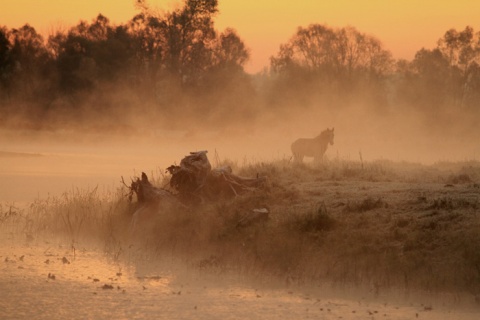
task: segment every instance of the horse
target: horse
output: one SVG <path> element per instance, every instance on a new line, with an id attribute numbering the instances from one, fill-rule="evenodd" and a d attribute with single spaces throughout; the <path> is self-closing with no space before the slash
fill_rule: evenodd
<path id="1" fill-rule="evenodd" d="M 292 143 L 291 148 L 295 162 L 303 162 L 303 157 L 313 157 L 314 162 L 318 162 L 322 160 L 325 153 L 327 149 L 328 144 L 333 145 L 334 143 L 334 128 L 330 129 L 328 128 L 321 132 L 317 137 L 313 138 L 300 138 Z"/>

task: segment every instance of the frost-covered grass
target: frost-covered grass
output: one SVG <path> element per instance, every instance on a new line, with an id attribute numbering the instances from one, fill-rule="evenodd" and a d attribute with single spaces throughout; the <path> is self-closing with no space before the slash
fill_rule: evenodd
<path id="1" fill-rule="evenodd" d="M 480 234 L 479 201 L 480 164 L 476 162 L 441 164 L 429 166 L 410 163 L 396 163 L 388 161 L 356 162 L 339 160 L 327 161 L 319 165 L 307 164 L 294 164 L 285 159 L 267 163 L 237 164 L 231 161 L 218 162 L 233 166 L 234 173 L 244 176 L 268 176 L 268 181 L 264 189 L 254 191 L 234 198 L 173 211 L 157 211 L 131 231 L 130 217 L 136 209 L 135 199 L 130 204 L 125 189 L 101 194 L 96 189 L 70 191 L 61 196 L 37 200 L 21 211 L 3 204 L 1 208 L 1 224 L 15 221 L 17 231 L 36 238 L 46 233 L 63 235 L 78 243 L 92 238 L 102 242 L 108 251 L 114 254 L 127 249 L 133 243 L 151 254 L 174 254 L 191 266 L 221 272 L 241 272 L 256 276 L 272 276 L 292 282 L 332 281 L 338 283 L 368 285 L 377 291 L 393 287 L 411 289 L 439 290 L 480 294 Z M 269 210 L 269 220 L 245 226 L 238 222 L 256 208 Z M 160 175 L 151 179 L 159 186 L 164 186 L 169 177 Z"/>

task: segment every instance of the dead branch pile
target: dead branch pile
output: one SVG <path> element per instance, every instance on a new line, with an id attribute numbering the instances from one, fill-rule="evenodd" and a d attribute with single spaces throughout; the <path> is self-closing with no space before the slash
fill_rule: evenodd
<path id="1" fill-rule="evenodd" d="M 181 160 L 180 166 L 172 165 L 166 169 L 172 176 L 170 180 L 170 186 L 177 191 L 180 197 L 184 200 L 188 197 L 197 194 L 200 189 L 206 184 L 207 178 L 211 170 L 211 165 L 206 155 L 207 151 L 201 151 L 199 152 L 192 152 Z"/>
<path id="2" fill-rule="evenodd" d="M 267 177 L 244 178 L 233 174 L 231 167 L 225 166 L 213 169 L 206 155 L 208 151 L 200 151 L 198 152 L 192 152 L 187 156 L 182 159 L 179 166 L 175 165 L 170 166 L 166 170 L 171 174 L 170 187 L 178 193 L 174 194 L 167 190 L 153 186 L 148 179 L 146 174 L 142 172 L 141 177 L 132 181 L 130 186 L 126 185 L 122 178 L 123 184 L 130 190 L 129 199 L 131 200 L 134 194 L 136 195 L 138 204 L 172 204 L 179 202 L 190 204 L 207 201 L 212 201 L 223 198 L 233 197 L 264 186 Z"/>
<path id="3" fill-rule="evenodd" d="M 137 178 L 131 182 L 130 186 L 126 185 L 122 177 L 122 183 L 130 190 L 129 195 L 130 202 L 132 199 L 134 193 L 136 195 L 138 204 L 142 205 L 156 203 L 162 201 L 172 203 L 178 201 L 175 195 L 164 189 L 158 188 L 152 185 L 147 176 L 143 171 L 140 178 Z"/>
<path id="4" fill-rule="evenodd" d="M 132 217 L 131 232 L 133 233 L 137 226 L 142 220 L 149 221 L 154 214 L 171 210 L 185 209 L 189 206 L 208 201 L 214 201 L 223 198 L 233 197 L 251 190 L 264 186 L 266 177 L 245 178 L 233 174 L 230 167 L 226 166 L 213 169 L 206 155 L 208 151 L 190 152 L 192 153 L 182 159 L 179 166 L 173 165 L 166 169 L 171 174 L 170 187 L 177 192 L 173 193 L 167 190 L 153 186 L 143 171 L 140 178 L 133 179 L 130 186 L 126 185 L 122 177 L 122 183 L 130 190 L 129 195 L 130 202 L 135 193 L 137 200 L 137 207 Z M 268 220 L 268 209 L 255 209 L 241 219 L 237 227 L 244 227 L 254 223 Z"/>
<path id="5" fill-rule="evenodd" d="M 177 191 L 181 200 L 185 202 L 211 201 L 216 199 L 235 196 L 256 188 L 262 187 L 266 181 L 266 177 L 246 178 L 234 175 L 230 166 L 226 166 L 213 169 L 206 155 L 208 151 L 200 151 L 198 152 L 192 152 L 187 156 L 182 159 L 179 166 L 173 165 L 166 169 L 172 176 L 170 182 L 170 186 Z"/>

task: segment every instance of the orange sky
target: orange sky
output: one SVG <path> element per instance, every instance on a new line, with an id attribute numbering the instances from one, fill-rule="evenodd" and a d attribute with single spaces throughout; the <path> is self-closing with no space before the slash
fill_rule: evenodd
<path id="1" fill-rule="evenodd" d="M 251 51 L 251 60 L 245 68 L 250 72 L 258 72 L 269 63 L 269 57 L 277 53 L 280 44 L 286 42 L 295 33 L 298 26 L 307 26 L 312 23 L 326 24 L 332 27 L 355 26 L 358 30 L 379 38 L 383 43 L 385 48 L 391 51 L 395 58 L 412 59 L 416 51 L 423 47 L 432 48 L 440 37 L 451 27 L 461 31 L 468 24 L 476 31 L 480 31 L 480 1 L 473 0 L 336 0 L 219 0 L 220 12 L 216 19 L 216 28 L 222 30 L 227 27 L 235 28 Z M 59 26 L 70 26 L 82 19 L 90 21 L 99 13 L 105 14 L 113 23 L 123 23 L 135 14 L 134 0 L 0 0 L 0 25 L 5 25 L 10 28 L 16 28 L 28 23 L 44 34 Z M 179 0 L 149 0 L 150 6 L 169 11 Z"/>

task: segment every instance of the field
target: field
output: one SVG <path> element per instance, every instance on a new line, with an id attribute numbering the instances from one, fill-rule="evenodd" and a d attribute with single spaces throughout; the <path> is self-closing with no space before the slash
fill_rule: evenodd
<path id="1" fill-rule="evenodd" d="M 420 7 L 396 6 L 391 17 L 378 5 L 328 4 L 316 0 L 314 11 L 296 2 L 248 7 L 239 0 L 234 17 L 227 18 L 228 7 L 217 0 L 180 0 L 169 1 L 131 0 L 131 17 L 109 19 L 104 4 L 82 2 L 82 8 L 101 9 L 89 18 L 67 6 L 81 20 L 57 21 L 40 29 L 29 5 L 18 16 L 7 10 L 14 26 L 0 25 L 0 319 L 399 319 L 480 319 L 480 125 L 480 35 L 470 6 L 455 3 L 429 6 L 423 15 Z M 419 31 L 401 37 L 400 13 L 409 15 L 408 24 Z M 54 19 L 58 10 L 42 8 L 42 18 Z M 431 38 L 414 49 L 421 35 Z M 265 59 L 259 66 L 257 49 Z M 278 20 L 285 29 L 271 27 Z M 269 38 L 257 41 L 262 32 Z M 115 3 L 116 14 L 123 10 Z"/>
<path id="2" fill-rule="evenodd" d="M 452 162 L 437 162 L 429 165 L 385 160 L 349 160 L 330 157 L 320 164 L 294 164 L 287 158 L 268 161 L 237 161 L 222 159 L 215 153 L 210 155 L 211 166 L 230 165 L 239 176 L 267 176 L 266 186 L 230 199 L 222 199 L 174 211 L 160 211 L 143 220 L 132 231 L 131 218 L 136 208 L 136 199 L 127 200 L 127 189 L 119 182 L 113 189 L 91 188 L 72 188 L 62 194 L 38 198 L 22 206 L 7 201 L 1 205 L 1 226 L 6 250 L 0 258 L 5 261 L 4 269 L 11 272 L 8 261 L 20 263 L 18 250 L 38 250 L 31 257 L 41 255 L 58 245 L 57 260 L 63 256 L 80 266 L 90 251 L 105 256 L 117 268 L 132 269 L 131 276 L 142 274 L 142 270 L 175 270 L 174 274 L 191 274 L 186 278 L 214 278 L 219 281 L 233 276 L 256 287 L 305 292 L 312 288 L 325 294 L 334 292 L 343 298 L 350 296 L 351 300 L 368 299 L 373 303 L 392 302 L 408 306 L 410 315 L 394 314 L 393 308 L 383 311 L 393 319 L 410 318 L 414 313 L 429 317 L 475 318 L 480 301 L 480 222 L 479 216 L 480 164 L 476 161 Z M 268 209 L 269 220 L 245 225 L 241 222 L 254 209 Z M 149 173 L 156 186 L 168 188 L 169 176 L 159 170 Z M 330 318 L 355 316 L 348 301 L 346 310 Z M 273 305 L 285 297 L 292 298 L 290 292 L 276 298 L 273 290 L 269 296 Z M 232 290 L 231 284 L 215 293 Z M 198 285 L 190 285 L 190 292 L 199 289 Z M 467 307 L 470 313 L 457 313 Z M 316 313 L 328 307 L 316 307 Z M 56 269 L 57 275 L 67 271 Z M 108 285 L 116 283 L 112 278 Z"/>

